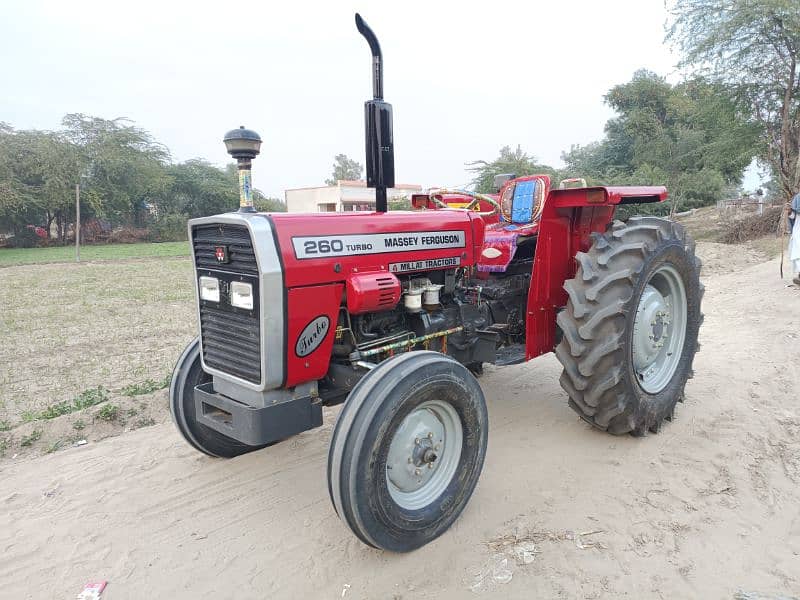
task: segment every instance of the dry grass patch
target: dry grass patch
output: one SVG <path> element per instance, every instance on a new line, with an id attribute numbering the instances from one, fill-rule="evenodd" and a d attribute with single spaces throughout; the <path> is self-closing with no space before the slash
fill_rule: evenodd
<path id="1" fill-rule="evenodd" d="M 78 413 L 88 436 L 97 425 L 90 408 L 112 401 L 122 407 L 119 401 L 154 395 L 166 386 L 175 360 L 197 331 L 192 269 L 190 259 L 160 259 L 74 264 L 28 265 L 0 269 L 0 338 L 0 366 L 0 429 L 13 433 L 12 446 L 18 448 L 24 434 L 26 442 L 34 432 L 52 424 Z M 38 439 L 31 439 L 25 447 L 37 446 Z M 117 426 L 114 422 L 100 420 L 103 426 Z M 166 411 L 166 402 L 158 410 Z"/>

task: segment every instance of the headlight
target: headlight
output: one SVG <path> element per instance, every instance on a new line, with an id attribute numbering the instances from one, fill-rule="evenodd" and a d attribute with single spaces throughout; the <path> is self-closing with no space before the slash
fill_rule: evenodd
<path id="1" fill-rule="evenodd" d="M 219 281 L 217 278 L 205 276 L 200 276 L 199 281 L 200 299 L 218 303 L 220 300 L 220 290 Z"/>
<path id="2" fill-rule="evenodd" d="M 233 281 L 230 285 L 230 301 L 232 306 L 248 310 L 252 310 L 254 305 L 253 292 L 252 284 L 239 281 Z"/>

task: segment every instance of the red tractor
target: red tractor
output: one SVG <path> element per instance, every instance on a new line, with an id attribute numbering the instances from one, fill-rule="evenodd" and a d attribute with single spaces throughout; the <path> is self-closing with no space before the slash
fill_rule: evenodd
<path id="1" fill-rule="evenodd" d="M 170 390 L 171 411 L 179 432 L 197 450 L 216 457 L 233 457 L 265 447 L 322 424 L 322 407 L 343 403 L 332 437 L 326 470 L 330 497 L 338 515 L 366 545 L 398 552 L 414 550 L 445 532 L 467 504 L 481 471 L 487 446 L 488 420 L 484 396 L 476 379 L 485 363 L 511 366 L 554 351 L 563 366 L 561 381 L 571 406 L 588 424 L 613 434 L 656 432 L 672 416 L 691 372 L 702 318 L 700 268 L 693 242 L 679 224 L 655 217 L 633 217 L 624 223 L 613 219 L 617 204 L 664 202 L 668 193 L 664 187 L 552 187 L 548 176 L 506 177 L 496 195 L 437 192 L 414 198 L 414 210 L 387 212 L 386 191 L 394 182 L 391 106 L 382 99 L 382 60 L 378 40 L 357 14 L 356 25 L 372 49 L 374 99 L 365 103 L 368 186 L 376 189 L 376 212 L 311 214 L 266 214 L 253 211 L 248 168 L 261 140 L 250 130 L 234 130 L 225 137 L 229 152 L 240 161 L 241 210 L 188 222 L 196 279 L 200 334 L 186 349 L 176 365 Z"/>

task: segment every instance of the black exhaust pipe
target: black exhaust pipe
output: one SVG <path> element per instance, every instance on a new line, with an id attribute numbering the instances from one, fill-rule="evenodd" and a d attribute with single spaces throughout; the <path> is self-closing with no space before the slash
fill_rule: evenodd
<path id="1" fill-rule="evenodd" d="M 355 14 L 355 20 L 358 31 L 362 34 L 369 44 L 373 59 L 373 99 L 365 102 L 365 124 L 366 156 L 367 186 L 376 189 L 376 212 L 387 212 L 387 188 L 394 187 L 394 160 L 392 122 L 392 106 L 383 100 L 383 72 L 382 55 L 379 43 L 374 33 L 358 13 Z"/>

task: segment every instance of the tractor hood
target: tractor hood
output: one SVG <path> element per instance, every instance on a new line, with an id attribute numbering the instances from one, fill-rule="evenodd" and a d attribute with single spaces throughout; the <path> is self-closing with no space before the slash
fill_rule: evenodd
<path id="1" fill-rule="evenodd" d="M 400 211 L 381 213 L 261 214 L 273 224 L 285 271 L 285 286 L 290 287 L 320 284 L 345 280 L 350 274 L 374 271 L 386 271 L 398 274 L 442 268 L 456 268 L 475 264 L 483 243 L 484 221 L 475 213 L 459 210 L 442 210 L 421 213 Z"/>

